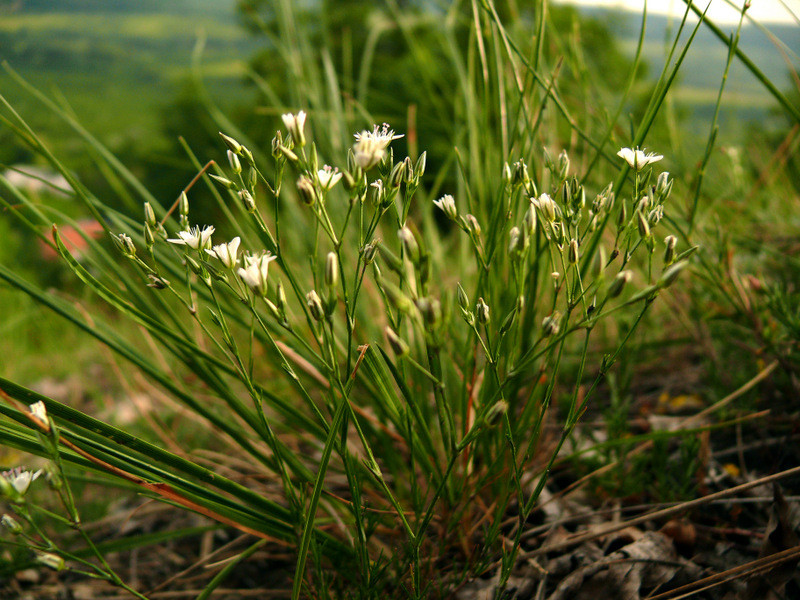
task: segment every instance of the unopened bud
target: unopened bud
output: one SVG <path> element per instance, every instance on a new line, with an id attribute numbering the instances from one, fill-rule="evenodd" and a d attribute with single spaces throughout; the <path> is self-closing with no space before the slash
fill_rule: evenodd
<path id="1" fill-rule="evenodd" d="M 371 264 L 374 260 L 377 250 L 378 244 L 381 242 L 377 239 L 373 239 L 373 240 L 361 248 L 360 252 L 362 254 L 365 266 Z"/>
<path id="2" fill-rule="evenodd" d="M 570 162 L 568 155 L 566 150 L 562 150 L 558 158 L 557 168 L 558 178 L 562 180 L 566 179 L 569 170 Z"/>
<path id="3" fill-rule="evenodd" d="M 387 326 L 384 331 L 389 345 L 394 353 L 398 358 L 406 355 L 409 353 L 410 349 L 407 343 L 403 341 L 393 329 Z"/>
<path id="4" fill-rule="evenodd" d="M 547 221 L 551 223 L 556 221 L 556 210 L 555 203 L 547 193 L 543 193 L 536 201 L 537 206 Z"/>
<path id="5" fill-rule="evenodd" d="M 4 528 L 14 535 L 18 535 L 23 532 L 22 526 L 11 516 L 5 513 L 0 520 L 0 522 Z"/>
<path id="6" fill-rule="evenodd" d="M 478 238 L 481 234 L 481 228 L 476 218 L 471 214 L 467 214 L 465 217 L 465 221 L 468 233 Z"/>
<path id="7" fill-rule="evenodd" d="M 50 553 L 38 552 L 36 558 L 36 562 L 56 571 L 61 571 L 66 568 L 64 559 L 57 555 Z"/>
<path id="8" fill-rule="evenodd" d="M 642 238 L 648 238 L 650 235 L 650 228 L 647 219 L 641 211 L 637 211 L 636 216 L 637 222 L 637 226 L 639 233 Z"/>
<path id="9" fill-rule="evenodd" d="M 144 202 L 144 222 L 150 226 L 151 228 L 155 228 L 157 223 L 156 217 L 154 211 L 150 202 Z"/>
<path id="10" fill-rule="evenodd" d="M 240 143 L 233 138 L 219 131 L 219 134 L 230 151 L 232 151 L 234 154 L 241 155 L 243 147 Z"/>
<path id="11" fill-rule="evenodd" d="M 227 189 L 236 189 L 236 184 L 228 178 L 220 176 L 213 174 L 208 174 L 211 178 Z"/>
<path id="12" fill-rule="evenodd" d="M 669 172 L 662 172 L 658 177 L 655 189 L 655 194 L 659 201 L 663 202 L 670 194 L 673 184 L 673 180 L 669 180 Z"/>
<path id="13" fill-rule="evenodd" d="M 188 216 L 189 212 L 189 204 L 187 195 L 185 191 L 182 191 L 180 195 L 179 204 L 179 211 L 180 215 L 184 216 Z"/>
<path id="14" fill-rule="evenodd" d="M 568 261 L 572 264 L 576 264 L 579 259 L 579 248 L 577 239 L 574 238 L 570 240 L 568 255 Z"/>
<path id="15" fill-rule="evenodd" d="M 400 238 L 405 254 L 412 264 L 417 265 L 420 259 L 420 250 L 419 245 L 413 233 L 410 228 L 406 226 L 398 231 L 398 237 Z"/>
<path id="16" fill-rule="evenodd" d="M 148 248 L 152 248 L 155 242 L 154 235 L 151 227 L 148 223 L 144 223 L 144 230 L 143 235 L 146 247 Z"/>
<path id="17" fill-rule="evenodd" d="M 664 262 L 665 266 L 669 266 L 674 262 L 675 256 L 675 250 L 677 243 L 677 237 L 673 235 L 669 235 L 664 240 L 666 247 L 664 257 Z"/>
<path id="18" fill-rule="evenodd" d="M 242 170 L 241 164 L 238 156 L 230 150 L 228 150 L 227 155 L 228 161 L 233 173 L 236 174 L 241 174 Z"/>
<path id="19" fill-rule="evenodd" d="M 619 296 L 627 284 L 631 281 L 633 274 L 631 270 L 623 270 L 617 274 L 609 287 L 607 295 L 608 298 L 615 298 Z"/>
<path id="20" fill-rule="evenodd" d="M 339 278 L 339 267 L 337 254 L 334 252 L 329 252 L 326 257 L 325 274 L 325 283 L 328 288 L 331 289 L 335 288 L 338 284 Z"/>
<path id="21" fill-rule="evenodd" d="M 683 269 L 689 265 L 687 260 L 677 262 L 666 269 L 657 282 L 656 286 L 661 289 L 669 287 L 677 278 Z"/>
<path id="22" fill-rule="evenodd" d="M 271 144 L 271 153 L 273 157 L 277 160 L 283 157 L 283 154 L 280 148 L 285 145 L 281 131 L 277 131 L 275 137 L 273 137 Z"/>
<path id="23" fill-rule="evenodd" d="M 126 234 L 122 233 L 116 236 L 111 236 L 117 246 L 120 250 L 126 257 L 133 258 L 136 254 L 136 248 L 131 238 Z"/>
<path id="24" fill-rule="evenodd" d="M 490 309 L 482 297 L 478 301 L 475 308 L 475 312 L 478 322 L 484 325 L 488 324 L 490 320 Z"/>
<path id="25" fill-rule="evenodd" d="M 501 416 L 507 413 L 509 406 L 505 400 L 499 400 L 488 410 L 484 418 L 484 421 L 487 426 L 491 426 L 495 424 Z"/>
<path id="26" fill-rule="evenodd" d="M 427 152 L 423 150 L 423 153 L 419 156 L 414 169 L 414 174 L 417 179 L 421 178 L 425 172 Z"/>
<path id="27" fill-rule="evenodd" d="M 457 297 L 459 305 L 462 311 L 468 311 L 470 302 L 467 294 L 463 288 L 460 283 L 457 286 Z"/>
<path id="28" fill-rule="evenodd" d="M 523 225 L 528 236 L 528 237 L 532 237 L 535 233 L 537 224 L 537 218 L 535 208 L 532 203 L 527 210 L 524 216 L 523 221 Z"/>
<path id="29" fill-rule="evenodd" d="M 405 162 L 398 162 L 393 168 L 388 179 L 388 184 L 390 188 L 399 188 L 405 177 L 406 167 Z"/>
<path id="30" fill-rule="evenodd" d="M 558 334 L 560 328 L 560 324 L 561 314 L 556 311 L 552 315 L 545 317 L 542 323 L 543 333 L 544 331 L 545 336 L 550 336 Z"/>
<path id="31" fill-rule="evenodd" d="M 306 295 L 307 305 L 312 316 L 317 321 L 322 321 L 325 317 L 325 311 L 321 299 L 315 290 L 312 290 Z"/>
<path id="32" fill-rule="evenodd" d="M 287 301 L 285 290 L 283 286 L 281 281 L 279 280 L 276 287 L 276 307 L 278 311 L 281 318 L 284 318 L 286 313 Z"/>
<path id="33" fill-rule="evenodd" d="M 256 207 L 255 201 L 251 193 L 247 190 L 239 190 L 238 194 L 243 206 L 248 213 L 252 213 L 255 211 Z"/>
<path id="34" fill-rule="evenodd" d="M 317 201 L 318 194 L 313 182 L 311 179 L 305 176 L 301 176 L 296 183 L 299 195 L 304 204 L 311 206 Z"/>

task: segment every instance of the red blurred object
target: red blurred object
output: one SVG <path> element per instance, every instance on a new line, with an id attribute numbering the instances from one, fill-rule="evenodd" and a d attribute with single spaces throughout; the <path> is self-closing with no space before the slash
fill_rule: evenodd
<path id="1" fill-rule="evenodd" d="M 92 239 L 99 239 L 105 233 L 102 224 L 92 219 L 83 219 L 76 222 L 77 228 L 70 225 L 63 225 L 58 227 L 59 234 L 65 246 L 73 256 L 78 260 L 82 259 L 82 255 L 89 245 L 83 235 Z M 47 261 L 56 261 L 59 257 L 56 251 L 42 240 L 38 240 L 39 247 L 42 258 Z"/>

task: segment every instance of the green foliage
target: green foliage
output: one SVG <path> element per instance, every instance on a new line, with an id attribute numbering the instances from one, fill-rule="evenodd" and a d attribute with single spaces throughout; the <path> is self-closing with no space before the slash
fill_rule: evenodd
<path id="1" fill-rule="evenodd" d="M 317 6 L 255 2 L 240 3 L 249 28 L 269 41 L 252 78 L 265 104 L 253 120 L 229 121 L 196 78 L 167 117 L 173 132 L 191 129 L 182 147 L 198 177 L 179 194 L 155 194 L 47 93 L 26 90 L 81 137 L 103 183 L 84 185 L 6 99 L 5 122 L 73 186 L 72 202 L 104 226 L 104 241 L 88 239 L 85 259 L 75 260 L 55 227 L 53 242 L 76 285 L 95 297 L 89 314 L 28 278 L 23 268 L 0 261 L 0 279 L 100 343 L 177 406 L 159 415 L 158 423 L 175 432 L 179 453 L 141 426 L 122 428 L 1 378 L 0 442 L 47 458 L 63 514 L 41 513 L 3 477 L 1 490 L 25 525 L 25 545 L 130 591 L 82 528 L 71 480 L 87 471 L 110 476 L 150 498 L 163 500 L 259 538 L 241 558 L 276 539 L 294 552 L 293 594 L 327 597 L 446 596 L 466 577 L 500 567 L 500 589 L 509 581 L 527 526 L 564 445 L 583 436 L 582 419 L 587 411 L 604 414 L 609 439 L 596 447 L 602 463 L 625 458 L 636 439 L 628 440 L 632 374 L 646 349 L 675 345 L 663 297 L 707 317 L 713 311 L 727 327 L 740 328 L 753 315 L 774 317 L 781 327 L 773 338 L 763 326 L 749 330 L 790 373 L 796 367 L 794 289 L 768 283 L 756 310 L 726 257 L 740 246 L 746 227 L 717 235 L 716 223 L 737 222 L 709 201 L 723 202 L 726 169 L 715 165 L 720 92 L 700 168 L 689 176 L 660 173 L 681 159 L 620 147 L 650 145 L 697 28 L 676 32 L 665 69 L 631 117 L 644 36 L 631 63 L 623 58 L 603 30 L 560 8 L 542 18 L 542 2 L 519 14 L 514 3 L 473 2 L 441 7 L 386 2 L 367 12 L 336 2 Z M 619 494 L 648 491 L 661 500 L 693 495 L 699 442 L 694 430 L 683 436 L 647 434 L 652 445 L 600 482 Z M 45 240 L 58 205 L 4 186 L 3 207 L 29 235 Z M 80 547 L 65 547 L 39 530 L 41 517 L 52 518 L 81 535 Z M 231 462 L 220 466 L 190 451 L 210 448 Z M 770 281 L 797 266 L 778 255 Z M 238 563 L 234 560 L 202 593 L 208 597 Z M 699 275 L 689 286 L 674 280 L 690 268 Z M 738 54 L 733 36 L 724 73 Z M 221 141 L 206 136 L 210 128 L 226 132 Z M 750 363 L 736 377 L 753 377 Z M 689 303 L 675 288 L 693 291 Z"/>

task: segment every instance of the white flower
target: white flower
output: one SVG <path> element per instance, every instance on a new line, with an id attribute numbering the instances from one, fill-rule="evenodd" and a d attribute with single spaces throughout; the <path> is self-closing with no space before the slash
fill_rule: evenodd
<path id="1" fill-rule="evenodd" d="M 649 164 L 654 163 L 663 159 L 663 155 L 658 155 L 651 153 L 647 154 L 638 148 L 635 149 L 623 148 L 616 154 L 625 160 L 634 170 L 638 171 L 644 168 Z"/>
<path id="2" fill-rule="evenodd" d="M 288 132 L 291 134 L 292 138 L 296 145 L 301 147 L 305 145 L 304 125 L 306 118 L 306 113 L 301 110 L 297 114 L 287 113 L 281 115 L 282 120 Z"/>
<path id="3" fill-rule="evenodd" d="M 48 420 L 45 404 L 41 401 L 35 403 L 30 405 L 29 407 L 31 415 L 32 415 L 41 421 L 46 424 Z"/>
<path id="4" fill-rule="evenodd" d="M 228 243 L 214 246 L 212 249 L 206 249 L 205 252 L 221 261 L 229 269 L 234 267 L 239 261 L 237 255 L 240 242 L 240 238 L 237 236 Z"/>
<path id="5" fill-rule="evenodd" d="M 453 195 L 447 194 L 441 198 L 433 201 L 434 205 L 435 205 L 444 212 L 446 216 L 452 220 L 456 219 L 458 215 L 457 209 Z"/>
<path id="6" fill-rule="evenodd" d="M 330 190 L 342 178 L 342 174 L 337 168 L 333 168 L 327 165 L 325 165 L 322 169 L 318 170 L 317 175 L 321 189 L 325 191 Z"/>
<path id="7" fill-rule="evenodd" d="M 201 232 L 198 225 L 190 229 L 178 232 L 179 239 L 167 239 L 168 242 L 180 245 L 185 245 L 197 250 L 207 249 L 211 248 L 211 236 L 216 229 L 212 226 L 205 226 Z"/>
<path id="8" fill-rule="evenodd" d="M 34 472 L 26 470 L 20 467 L 18 467 L 9 471 L 2 472 L 1 477 L 15 489 L 18 494 L 24 495 L 27 491 L 32 482 L 38 478 L 42 472 L 41 470 Z"/>
<path id="9" fill-rule="evenodd" d="M 262 297 L 266 296 L 267 290 L 267 280 L 269 263 L 277 258 L 269 252 L 259 255 L 246 255 L 242 258 L 245 264 L 245 268 L 239 268 L 237 273 L 244 283 Z"/>
<path id="10" fill-rule="evenodd" d="M 376 124 L 371 132 L 365 130 L 360 133 L 355 134 L 356 143 L 353 148 L 356 163 L 365 171 L 377 164 L 383 159 L 386 149 L 393 140 L 403 137 L 402 135 L 395 135 L 393 130 L 389 129 L 389 125 L 384 123 L 380 130 Z"/>

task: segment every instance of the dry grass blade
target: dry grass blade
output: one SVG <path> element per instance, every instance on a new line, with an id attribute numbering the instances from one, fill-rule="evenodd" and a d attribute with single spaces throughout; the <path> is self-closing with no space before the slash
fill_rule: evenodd
<path id="1" fill-rule="evenodd" d="M 609 526 L 590 533 L 575 535 L 561 543 L 545 546 L 525 553 L 524 557 L 534 557 L 553 552 L 563 550 L 596 539 L 632 526 L 673 515 L 708 503 L 718 499 L 728 497 L 762 485 L 800 474 L 800 467 L 795 467 L 729 489 L 707 495 L 697 499 L 681 503 L 674 506 L 652 512 L 624 521 Z"/>
<path id="2" fill-rule="evenodd" d="M 678 600 L 689 597 L 699 592 L 735 579 L 768 571 L 780 564 L 800 557 L 800 545 L 770 556 L 761 558 L 750 562 L 707 577 L 687 585 L 654 596 L 650 596 L 645 600 Z"/>

